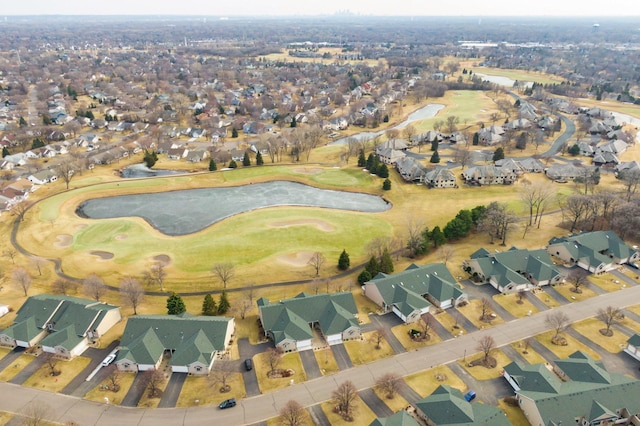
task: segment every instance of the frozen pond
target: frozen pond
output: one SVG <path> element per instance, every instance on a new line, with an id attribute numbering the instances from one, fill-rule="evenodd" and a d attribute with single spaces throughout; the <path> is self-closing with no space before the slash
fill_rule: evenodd
<path id="1" fill-rule="evenodd" d="M 304 206 L 373 213 L 387 210 L 392 206 L 379 197 L 366 194 L 320 189 L 298 183 L 283 181 L 276 181 L 235 187 L 194 189 L 148 194 L 129 195 L 92 199 L 81 204 L 75 211 L 81 216 L 93 219 L 102 219 L 137 216 L 143 218 L 162 233 L 173 236 L 189 234 L 199 231 L 230 216 L 257 209 L 278 206 Z"/>
<path id="2" fill-rule="evenodd" d="M 435 117 L 440 110 L 444 108 L 444 105 L 440 104 L 429 104 L 421 108 L 410 114 L 406 120 L 391 128 L 393 129 L 400 130 L 413 122 Z M 335 145 L 346 144 L 348 139 L 353 138 L 360 141 L 373 139 L 385 133 L 386 130 L 375 132 L 364 132 L 338 139 L 330 143 L 329 145 Z"/>
<path id="3" fill-rule="evenodd" d="M 126 178 L 142 178 L 160 176 L 164 176 L 178 174 L 182 174 L 186 172 L 172 170 L 152 169 L 148 168 L 143 162 L 138 164 L 134 164 L 123 169 L 122 172 L 121 177 Z"/>

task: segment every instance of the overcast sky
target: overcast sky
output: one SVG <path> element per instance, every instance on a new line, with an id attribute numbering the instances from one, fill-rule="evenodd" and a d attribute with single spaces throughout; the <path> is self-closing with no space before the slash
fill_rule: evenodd
<path id="1" fill-rule="evenodd" d="M 612 0 L 606 1 L 584 0 L 399 0 L 245 0 L 238 1 L 228 0 L 108 0 L 104 1 L 78 0 L 66 0 L 59 2 L 48 0 L 2 0 L 0 16 L 9 15 L 92 15 L 103 14 L 114 15 L 139 14 L 236 16 L 241 15 L 324 15 L 347 9 L 354 13 L 366 15 L 405 15 L 442 16 L 603 16 L 640 16 L 640 0 Z"/>

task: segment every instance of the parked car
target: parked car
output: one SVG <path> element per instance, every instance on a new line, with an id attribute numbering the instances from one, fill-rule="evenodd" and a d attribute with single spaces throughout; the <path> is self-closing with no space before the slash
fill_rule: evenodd
<path id="1" fill-rule="evenodd" d="M 104 367 L 106 367 L 112 363 L 115 359 L 117 354 L 113 353 L 111 354 L 110 354 L 103 360 L 101 365 Z"/>
<path id="2" fill-rule="evenodd" d="M 252 369 L 252 359 L 245 359 L 244 364 L 246 372 L 247 371 L 251 371 Z"/>
<path id="3" fill-rule="evenodd" d="M 474 391 L 469 391 L 464 397 L 466 401 L 470 402 L 474 399 L 476 398 L 476 392 Z"/>
<path id="4" fill-rule="evenodd" d="M 224 401 L 219 404 L 219 408 L 222 409 L 230 408 L 235 406 L 236 404 L 236 400 L 235 398 L 231 398 Z"/>
<path id="5" fill-rule="evenodd" d="M 632 262 L 628 262 L 628 265 L 633 268 L 636 269 L 640 270 L 640 265 L 636 264 L 638 263 Z"/>

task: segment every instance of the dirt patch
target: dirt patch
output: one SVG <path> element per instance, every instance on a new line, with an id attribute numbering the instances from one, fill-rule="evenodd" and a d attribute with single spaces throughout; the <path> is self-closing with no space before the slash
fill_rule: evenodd
<path id="1" fill-rule="evenodd" d="M 80 224 L 75 226 L 76 230 L 81 230 L 85 229 L 88 225 L 86 224 Z"/>
<path id="2" fill-rule="evenodd" d="M 163 254 L 161 255 L 157 255 L 153 257 L 153 261 L 156 262 L 160 263 L 164 266 L 168 266 L 171 262 L 171 260 L 170 256 Z"/>
<path id="3" fill-rule="evenodd" d="M 123 240 L 129 237 L 128 236 L 127 234 L 120 234 L 116 236 L 115 235 L 115 240 Z"/>
<path id="4" fill-rule="evenodd" d="M 269 226 L 280 228 L 285 228 L 293 226 L 299 226 L 310 225 L 314 226 L 321 231 L 326 232 L 331 232 L 335 231 L 335 227 L 327 222 L 321 220 L 313 219 L 302 219 L 298 220 L 273 222 Z"/>
<path id="5" fill-rule="evenodd" d="M 290 254 L 278 256 L 277 259 L 279 262 L 294 267 L 306 267 L 309 261 L 313 255 L 313 252 L 309 251 L 303 251 Z"/>
<path id="6" fill-rule="evenodd" d="M 321 168 L 297 168 L 293 170 L 295 171 L 294 172 L 302 174 L 311 175 L 319 173 L 323 171 L 323 169 Z"/>
<path id="7" fill-rule="evenodd" d="M 70 246 L 73 240 L 73 236 L 66 234 L 62 234 L 56 236 L 57 241 L 52 244 L 56 247 L 66 247 Z"/>
<path id="8" fill-rule="evenodd" d="M 109 260 L 113 258 L 114 256 L 114 254 L 109 252 L 103 251 L 91 251 L 90 253 L 91 255 L 99 257 L 102 260 Z"/>

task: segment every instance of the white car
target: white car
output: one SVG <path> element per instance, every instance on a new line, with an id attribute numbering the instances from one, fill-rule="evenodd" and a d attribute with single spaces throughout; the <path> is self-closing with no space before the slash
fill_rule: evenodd
<path id="1" fill-rule="evenodd" d="M 116 358 L 116 354 L 109 354 L 102 362 L 102 366 L 105 367 L 111 364 L 115 359 Z"/>

